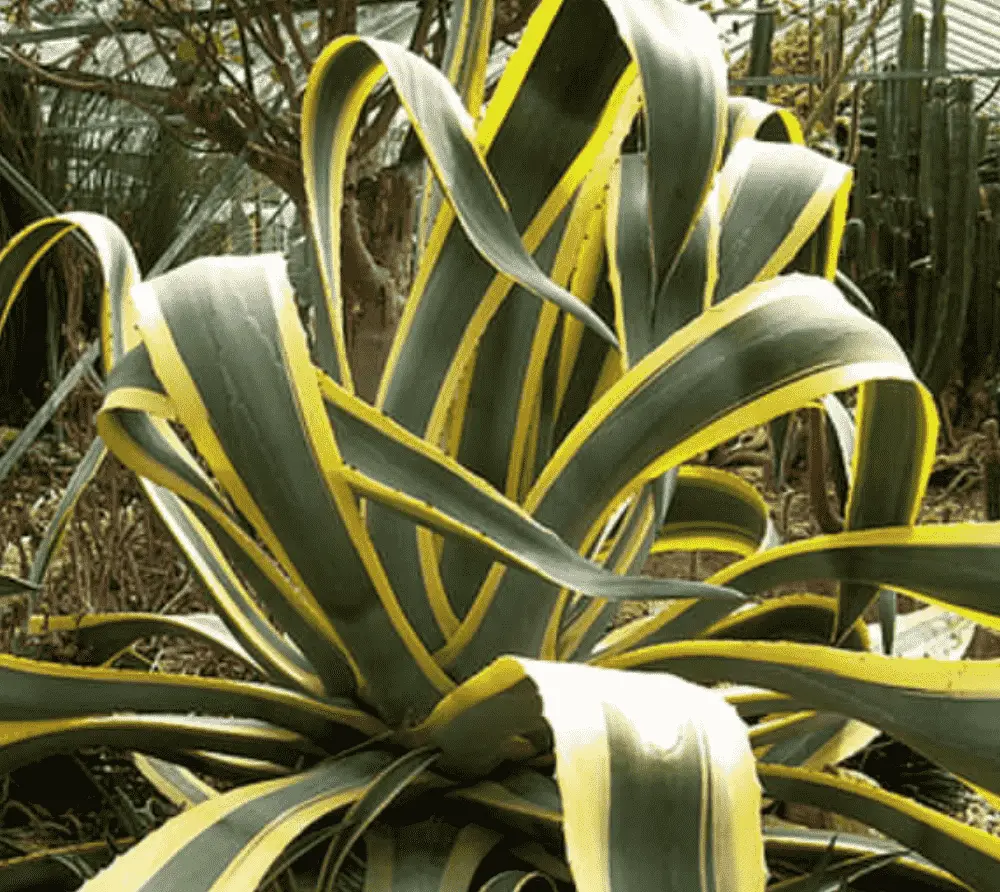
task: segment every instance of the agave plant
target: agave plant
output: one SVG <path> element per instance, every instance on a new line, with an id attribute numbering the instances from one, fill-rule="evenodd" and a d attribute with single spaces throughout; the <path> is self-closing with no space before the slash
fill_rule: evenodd
<path id="1" fill-rule="evenodd" d="M 836 769 L 882 730 L 990 796 L 1000 793 L 1000 665 L 894 656 L 892 596 L 881 593 L 884 656 L 872 645 L 862 616 L 884 586 L 997 628 L 1000 530 L 994 525 L 913 526 L 937 442 L 936 410 L 895 341 L 833 286 L 851 171 L 804 148 L 793 116 L 755 100 L 727 98 L 725 65 L 709 18 L 677 0 L 542 0 L 485 111 L 478 117 L 488 13 L 470 0 L 447 76 L 392 43 L 347 36 L 328 46 L 311 74 L 302 109 L 303 166 L 324 293 L 305 332 L 279 255 L 201 259 L 144 282 L 124 237 L 109 220 L 81 213 L 43 221 L 18 235 L 0 257 L 0 291 L 12 302 L 29 267 L 67 232 L 82 231 L 101 260 L 106 284 L 103 341 L 107 393 L 97 421 L 102 444 L 134 471 L 215 601 L 214 615 L 95 615 L 51 620 L 49 628 L 77 628 L 92 667 L 0 656 L 0 767 L 6 770 L 52 753 L 98 744 L 138 753 L 137 764 L 184 809 L 86 883 L 86 890 L 270 889 L 292 869 L 318 888 L 500 890 L 573 884 L 581 890 L 763 890 L 776 864 L 797 867 L 773 889 L 839 888 L 867 874 L 887 888 L 1000 890 L 1000 839 Z M 344 339 L 338 252 L 341 188 L 351 135 L 369 93 L 388 76 L 428 155 L 441 197 L 375 405 L 355 397 Z M 849 483 L 844 532 L 781 545 L 760 496 L 737 476 L 690 462 L 740 432 L 806 406 L 847 414 L 833 394 L 857 387 L 860 399 L 841 441 Z M 117 654 L 136 638 L 165 633 L 194 636 L 237 656 L 262 677 L 258 683 L 116 669 Z M 893 840 L 826 834 L 761 821 L 762 803 L 801 802 L 866 823 Z M 738 559 L 703 582 L 639 575 L 649 552 L 706 548 L 734 552 Z M 104 453 L 99 445 L 73 480 L 42 554 L 48 560 L 77 493 Z M 757 597 L 775 586 L 820 578 L 840 583 L 839 596 Z M 611 628 L 623 601 L 648 601 L 652 613 Z M 224 793 L 206 785 L 194 771 L 242 781 Z"/>

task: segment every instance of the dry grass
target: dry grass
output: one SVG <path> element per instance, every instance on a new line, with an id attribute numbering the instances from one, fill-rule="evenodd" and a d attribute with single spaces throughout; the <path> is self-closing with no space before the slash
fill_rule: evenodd
<path id="1" fill-rule="evenodd" d="M 148 505 L 134 475 L 109 455 L 78 502 L 60 550 L 51 563 L 37 601 L 36 613 L 55 615 L 113 611 L 188 612 L 208 609 L 208 599 L 198 577 L 193 573 L 156 513 Z M 100 400 L 95 387 L 83 383 L 57 417 L 56 434 L 43 436 L 0 488 L 0 541 L 4 546 L 4 569 L 26 576 L 35 552 L 56 509 L 60 497 L 73 470 L 95 435 L 93 418 Z"/>
<path id="2" fill-rule="evenodd" d="M 51 615 L 130 610 L 185 612 L 208 609 L 208 598 L 162 523 L 146 502 L 133 475 L 110 456 L 81 498 L 37 599 L 36 612 Z M 175 811 L 138 772 L 126 756 L 92 748 L 74 757 L 53 757 L 14 772 L 0 788 L 0 859 L 18 857 L 31 852 L 106 841 L 105 849 L 97 851 L 98 863 L 151 829 Z M 93 418 L 100 399 L 95 387 L 84 382 L 56 417 L 56 434 L 45 434 L 32 448 L 0 488 L 0 543 L 5 571 L 27 577 L 34 554 L 73 470 L 94 436 Z M 233 660 L 223 660 L 207 647 L 165 637 L 138 645 L 134 658 L 163 671 L 245 677 L 246 671 Z M 19 654 L 74 663 L 79 654 L 70 634 L 20 638 Z M 26 604 L 0 602 L 0 649 L 10 651 L 14 630 L 25 618 Z M 67 862 L 86 872 L 88 861 L 71 855 Z"/>

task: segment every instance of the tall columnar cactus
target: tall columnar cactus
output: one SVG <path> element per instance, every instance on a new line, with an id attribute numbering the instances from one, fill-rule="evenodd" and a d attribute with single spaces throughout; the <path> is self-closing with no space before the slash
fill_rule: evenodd
<path id="1" fill-rule="evenodd" d="M 750 57 L 747 74 L 751 77 L 767 76 L 771 70 L 773 40 L 775 31 L 777 11 L 777 5 L 767 0 L 758 0 L 758 10 L 754 20 L 750 50 Z M 762 100 L 767 100 L 767 85 L 748 87 L 746 95 Z"/>
<path id="2" fill-rule="evenodd" d="M 946 73 L 947 29 L 943 0 L 935 0 L 929 25 L 910 1 L 902 4 L 897 62 L 889 70 L 927 71 L 930 79 L 887 79 L 880 82 L 871 99 L 877 135 L 874 152 L 865 146 L 858 155 L 850 236 L 845 239 L 842 266 L 869 293 L 877 313 L 906 348 L 914 365 L 937 394 L 959 375 L 968 386 L 996 373 L 997 334 L 997 252 L 1000 246 L 995 207 L 980 190 L 978 166 L 987 148 L 987 121 L 975 115 L 972 81 L 933 76 Z"/>
<path id="3" fill-rule="evenodd" d="M 947 269 L 939 278 L 937 315 L 933 320 L 934 340 L 921 374 L 936 393 L 947 385 L 959 358 L 962 339 L 965 334 L 972 278 L 972 262 L 974 210 L 978 192 L 978 179 L 974 154 L 977 144 L 972 107 L 973 96 L 972 81 L 963 78 L 953 82 L 951 102 L 948 110 L 947 203 L 948 227 L 946 236 Z"/>
<path id="4" fill-rule="evenodd" d="M 980 213 L 981 226 L 985 233 L 986 242 L 983 260 L 976 265 L 976 291 L 980 308 L 980 325 L 989 332 L 988 364 L 984 370 L 987 375 L 997 375 L 1000 357 L 1000 290 L 1000 184 L 992 183 L 982 188 L 982 201 Z"/>
<path id="5" fill-rule="evenodd" d="M 930 38 L 928 50 L 928 67 L 931 72 L 939 73 L 946 70 L 947 32 L 947 22 L 945 16 L 945 0 L 933 0 Z"/>

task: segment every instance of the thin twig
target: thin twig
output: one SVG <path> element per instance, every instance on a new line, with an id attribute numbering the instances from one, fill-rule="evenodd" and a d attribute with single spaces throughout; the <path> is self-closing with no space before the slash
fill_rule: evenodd
<path id="1" fill-rule="evenodd" d="M 295 21 L 293 11 L 289 0 L 275 0 L 279 17 L 300 61 L 304 72 L 308 73 L 311 68 L 313 61 L 312 55 L 306 47 L 302 39 Z"/>
<path id="2" fill-rule="evenodd" d="M 998 79 L 985 97 L 976 104 L 974 108 L 974 112 L 977 113 L 981 111 L 996 95 L 1000 89 L 1000 79 Z"/>

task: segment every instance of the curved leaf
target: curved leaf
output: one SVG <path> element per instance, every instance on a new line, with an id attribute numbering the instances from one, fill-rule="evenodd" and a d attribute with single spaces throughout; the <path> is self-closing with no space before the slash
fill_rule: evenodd
<path id="1" fill-rule="evenodd" d="M 771 747 L 759 758 L 766 762 L 820 769 L 837 764 L 859 752 L 878 736 L 878 730 L 854 720 L 826 714 L 818 715 L 808 712 L 798 720 L 802 733 L 796 734 L 795 720 L 788 722 L 788 740 Z M 899 657 L 959 660 L 967 648 L 975 628 L 974 622 L 935 607 L 929 607 L 906 614 L 901 618 L 895 651 Z M 874 627 L 870 627 L 867 636 L 861 636 L 871 650 Z"/>
<path id="2" fill-rule="evenodd" d="M 775 106 L 752 97 L 738 96 L 730 96 L 728 103 L 728 126 L 725 153 L 727 157 L 736 143 L 743 139 L 750 138 L 765 142 L 805 144 L 801 126 L 794 112 L 789 109 Z"/>
<path id="3" fill-rule="evenodd" d="M 187 892 L 254 889 L 283 848 L 318 818 L 349 805 L 362 795 L 369 781 L 392 760 L 384 753 L 370 751 L 323 763 L 303 773 L 284 778 L 241 787 L 208 800 L 182 813 L 149 835 L 82 888 L 81 892 L 120 892 L 131 889 L 153 892 L 183 889 Z"/>
<path id="4" fill-rule="evenodd" d="M 842 777 L 788 767 L 760 766 L 760 776 L 767 795 L 774 798 L 808 804 L 831 810 L 870 825 L 935 862 L 980 892 L 996 892 L 1000 887 L 1000 840 L 983 830 L 973 828 L 904 797 Z"/>
<path id="5" fill-rule="evenodd" d="M 552 407 L 543 424 L 555 423 L 554 393 L 545 385 L 545 369 L 556 360 L 557 345 L 551 339 L 570 322 L 552 305 L 540 306 L 537 300 L 515 288 L 508 294 L 477 345 L 474 363 L 467 373 L 469 381 L 452 411 L 450 420 L 457 442 L 453 452 L 461 463 L 516 500 L 534 477 L 536 450 L 551 451 L 541 427 L 543 405 Z M 553 223 L 535 254 L 557 281 L 592 305 L 594 277 L 587 275 L 594 254 L 604 253 L 599 231 L 606 174 L 615 140 L 612 136 L 604 153 L 568 208 Z M 436 589 L 438 574 L 455 608 L 442 627 L 446 637 L 455 630 L 492 563 L 490 556 L 464 541 L 445 539 L 440 555 L 440 571 L 431 557 L 429 532 L 417 532 L 420 572 L 429 588 Z M 432 419 L 425 436 L 435 442 L 444 419 L 439 414 Z M 629 115 L 620 113 L 616 127 L 624 131 Z M 399 551 L 409 552 L 410 537 L 405 535 Z"/>
<path id="6" fill-rule="evenodd" d="M 133 315 L 128 296 L 132 286 L 142 280 L 136 258 L 123 232 L 109 219 L 98 214 L 75 212 L 42 219 L 30 225 L 14 236 L 0 252 L 0 330 L 5 322 L 12 306 L 32 270 L 50 249 L 71 232 L 78 231 L 94 252 L 99 262 L 103 276 L 104 298 L 102 302 L 102 334 L 105 371 L 110 370 L 112 364 L 138 341 L 132 326 Z"/>
<path id="7" fill-rule="evenodd" d="M 1000 750 L 983 742 L 991 739 L 988 731 L 1000 717 L 1000 667 L 991 661 L 978 662 L 900 659 L 813 645 L 741 642 L 738 649 L 727 642 L 700 641 L 659 645 L 641 649 L 602 661 L 608 668 L 667 671 L 697 681 L 737 680 L 791 696 L 807 707 L 850 717 L 882 730 L 946 768 L 995 794 L 1000 788 Z"/>
<path id="8" fill-rule="evenodd" d="M 102 216 L 89 213 L 68 213 L 37 221 L 16 234 L 0 252 L 0 330 L 4 324 L 14 303 L 33 269 L 52 248 L 73 231 L 78 233 L 95 254 L 102 274 L 103 294 L 101 309 L 101 329 L 105 372 L 138 340 L 134 325 L 134 312 L 129 299 L 130 287 L 141 280 L 138 263 L 126 236 L 113 222 Z M 51 558 L 58 549 L 65 528 L 82 491 L 101 465 L 107 453 L 103 444 L 96 440 L 90 446 L 68 482 L 35 556 L 30 574 L 31 582 L 40 583 Z"/>
<path id="9" fill-rule="evenodd" d="M 160 635 L 176 635 L 192 637 L 236 658 L 251 668 L 260 671 L 260 667 L 231 634 L 219 618 L 213 614 L 168 615 L 151 613 L 121 612 L 123 613 L 68 615 L 61 616 L 35 615 L 29 619 L 29 633 L 37 635 L 52 632 L 72 632 L 81 647 L 90 654 L 92 664 L 103 664 L 111 657 L 140 639 Z"/>
<path id="10" fill-rule="evenodd" d="M 607 0 L 622 38 L 637 65 L 642 82 L 647 145 L 646 152 L 649 174 L 647 181 L 649 234 L 652 262 L 652 285 L 655 289 L 675 267 L 683 247 L 693 229 L 719 163 L 725 138 L 727 109 L 725 65 L 714 24 L 702 11 L 682 3 L 665 3 L 654 6 L 633 0 Z M 678 119 L 687 122 L 685 127 L 677 127 Z"/>
<path id="11" fill-rule="evenodd" d="M 135 752 L 131 758 L 136 767 L 161 795 L 180 808 L 189 808 L 217 795 L 217 791 L 198 777 L 193 771 L 180 765 Z"/>
<path id="12" fill-rule="evenodd" d="M 522 476 L 533 479 L 532 450 L 537 449 L 540 433 L 531 427 L 539 407 L 539 373 L 558 321 L 570 320 L 556 306 L 540 302 L 502 276 L 493 280 L 471 321 L 424 428 L 406 423 L 410 405 L 389 412 L 432 442 L 442 441 L 446 424 L 451 426 L 458 461 L 514 498 L 520 494 Z M 599 214 L 608 165 L 636 112 L 638 92 L 633 75 L 623 76 L 603 111 L 583 156 L 569 168 L 523 236 L 526 244 L 534 248 L 536 258 L 557 283 L 590 304 L 593 279 L 583 274 L 588 254 L 603 252 L 603 240 L 594 233 L 591 218 Z M 430 589 L 438 631 L 428 617 L 414 616 L 415 627 L 427 645 L 438 648 L 459 624 L 492 560 L 469 543 L 449 538 L 440 549 L 440 571 L 430 532 L 413 530 L 374 505 L 368 516 L 374 542 L 388 554 L 386 570 L 399 589 L 419 589 L 421 577 Z M 450 325 L 455 310 L 453 294 L 449 296 L 448 317 L 438 322 L 438 330 Z M 468 293 L 470 268 L 461 273 L 461 293 Z M 449 595 L 444 602 L 437 595 L 439 574 Z M 576 190 L 570 206 L 563 197 L 563 187 Z M 509 163 L 499 158 L 501 180 Z M 446 266 L 451 255 L 446 246 L 441 260 Z M 528 147 L 523 141 L 513 150 L 519 155 Z M 585 156 L 590 159 L 587 171 L 580 168 Z M 454 398 L 459 374 L 464 382 Z M 434 275 L 426 285 L 434 287 Z M 542 169 L 551 161 L 547 154 Z M 585 173 L 583 184 L 575 187 Z"/>
<path id="13" fill-rule="evenodd" d="M 203 747 L 243 756 L 291 764 L 302 754 L 321 755 L 323 751 L 299 735 L 256 720 L 223 719 L 194 716 L 124 715 L 87 715 L 80 717 L 35 720 L 24 718 L 0 721 L 0 770 L 7 773 L 19 767 L 57 754 L 70 753 L 83 748 L 103 745 L 125 750 L 133 750 L 170 758 L 190 748 Z"/>
<path id="14" fill-rule="evenodd" d="M 488 441 L 493 431 L 507 443 L 499 452 L 508 454 L 504 491 L 519 499 L 529 487 L 555 445 L 556 425 L 561 403 L 560 379 L 573 359 L 584 331 L 593 337 L 580 323 L 550 305 L 540 309 L 537 325 L 530 337 L 526 331 L 520 335 L 509 327 L 494 331 L 492 324 L 481 343 L 476 369 L 481 385 L 480 400 L 486 403 L 486 411 L 479 411 L 479 430 L 465 433 L 459 459 L 465 462 L 468 448 L 477 439 Z M 605 254 L 603 234 L 607 187 L 616 149 L 635 115 L 626 105 L 617 117 L 604 151 L 581 186 L 568 217 L 566 230 L 553 264 L 553 276 L 605 319 L 604 306 L 594 298 L 605 280 L 599 278 Z M 511 360 L 508 334 L 529 341 L 530 349 L 523 363 L 523 379 L 516 407 L 516 418 L 513 427 L 496 428 L 490 406 L 496 402 L 495 359 L 481 351 L 491 339 L 500 342 L 500 350 Z M 633 102 L 639 103 L 636 90 Z"/>
<path id="15" fill-rule="evenodd" d="M 917 517 L 935 457 L 938 427 L 937 414 L 931 394 L 923 387 L 911 388 L 896 382 L 867 382 L 859 391 L 856 438 L 851 475 L 852 482 L 845 511 L 845 530 L 857 530 L 913 524 Z M 877 588 L 847 584 L 841 587 L 841 614 L 838 618 L 837 637 L 862 614 L 877 593 Z M 892 653 L 894 594 L 882 593 L 882 603 L 893 610 L 883 614 L 883 646 L 886 653 Z"/>
<path id="16" fill-rule="evenodd" d="M 719 176 L 720 205 L 722 213 L 719 238 L 719 272 L 712 303 L 718 303 L 754 282 L 769 279 L 785 270 L 828 214 L 838 213 L 837 198 L 851 188 L 851 169 L 799 145 L 760 142 L 743 139 L 734 146 Z"/>
<path id="17" fill-rule="evenodd" d="M 585 667 L 503 657 L 443 700 L 425 722 L 409 731 L 415 741 L 428 741 L 442 749 L 442 769 L 477 774 L 505 757 L 505 736 L 515 732 L 530 740 L 544 730 L 543 715 L 553 737 L 568 859 L 577 886 L 583 890 L 615 888 L 760 889 L 763 883 L 763 859 L 759 833 L 759 803 L 745 730 L 733 711 L 715 694 L 667 676 L 625 675 Z M 648 828 L 669 819 L 675 814 L 673 844 L 667 848 Z M 649 702 L 669 699 L 676 707 L 668 712 L 649 710 Z"/>
<path id="18" fill-rule="evenodd" d="M 245 522 L 233 515 L 219 493 L 166 421 L 176 419 L 176 412 L 153 368 L 146 344 L 139 344 L 115 364 L 108 376 L 105 399 L 97 418 L 98 433 L 122 461 L 139 475 L 146 494 L 206 586 L 226 626 L 269 675 L 309 692 L 342 693 L 352 689 L 350 668 L 338 658 L 327 631 L 308 609 L 313 606 L 297 595 L 248 533 Z M 323 681 L 300 651 L 282 639 L 253 597 L 260 598 L 323 672 Z M 254 588 L 252 596 L 243 579 Z"/>
<path id="19" fill-rule="evenodd" d="M 469 363 L 469 382 L 448 418 L 456 441 L 454 456 L 462 465 L 515 500 L 529 445 L 532 414 L 524 409 L 532 386 L 535 342 L 544 337 L 548 319 L 555 318 L 531 295 L 516 287 L 507 295 L 476 347 L 475 359 Z M 438 628 L 426 632 L 427 619 L 417 626 L 427 644 L 437 649 L 454 630 L 493 561 L 491 556 L 470 542 L 448 536 L 440 547 L 440 561 L 429 552 L 431 535 L 410 529 L 396 535 L 386 567 L 400 586 L 415 588 L 425 586 L 433 602 L 444 601 L 435 608 Z M 572 255 L 575 238 L 565 212 L 547 233 L 535 256 L 560 284 L 566 284 L 565 271 L 558 268 L 560 260 Z M 426 430 L 425 439 L 436 442 L 443 418 Z M 383 526 L 376 521 L 372 529 L 382 536 Z M 438 591 L 443 587 L 449 595 L 439 600 Z"/>
<path id="20" fill-rule="evenodd" d="M 137 262 L 124 234 L 105 218 L 90 214 L 70 214 L 42 221 L 18 235 L 5 249 L 0 260 L 0 282 L 14 281 L 14 287 L 8 293 L 6 307 L 17 295 L 17 291 L 31 267 L 48 248 L 69 231 L 79 228 L 95 251 L 102 266 L 105 287 L 102 309 L 102 329 L 105 368 L 110 371 L 139 340 L 134 308 L 130 299 L 130 288 L 140 280 Z M 75 470 L 37 552 L 32 569 L 32 577 L 40 581 L 58 545 L 74 506 L 83 488 L 100 466 L 106 453 L 103 443 L 95 441 Z M 155 505 L 176 535 L 178 525 L 170 520 L 170 497 L 158 499 L 150 492 Z M 289 677 L 307 689 L 312 687 L 302 673 L 291 672 Z M 204 570 L 204 562 L 195 559 L 195 567 Z M 206 577 L 210 590 L 216 589 L 211 579 Z"/>
<path id="21" fill-rule="evenodd" d="M 354 690 L 350 667 L 340 658 L 328 622 L 314 602 L 301 596 L 223 501 L 165 420 L 150 415 L 150 409 L 172 418 L 177 415 L 164 391 L 137 388 L 123 370 L 129 367 L 132 352 L 109 375 L 109 390 L 97 418 L 98 433 L 119 459 L 142 478 L 147 495 L 205 583 L 222 618 L 236 638 L 273 677 L 287 679 L 291 685 L 313 693 L 324 689 L 332 695 Z M 308 661 L 282 638 L 253 597 L 258 597 L 283 626 L 294 634 L 296 643 L 308 656 Z M 246 578 L 254 593 L 242 582 Z"/>
<path id="22" fill-rule="evenodd" d="M 649 353 L 653 346 L 653 300 L 655 287 L 649 213 L 649 172 L 646 156 L 636 153 L 627 153 L 619 158 L 610 178 L 606 219 L 606 237 L 609 267 L 609 277 L 615 302 L 615 325 L 625 368 L 631 367 Z"/>
<path id="23" fill-rule="evenodd" d="M 744 556 L 778 545 L 779 538 L 773 523 L 768 505 L 754 488 L 735 474 L 706 466 L 684 466 L 679 469 L 677 486 L 652 549 L 652 553 L 681 550 L 706 550 L 733 551 Z"/>
<path id="24" fill-rule="evenodd" d="M 487 63 L 489 59 L 492 24 L 494 16 L 494 0 L 463 0 L 452 7 L 445 48 L 440 67 L 472 116 L 477 117 L 482 106 L 486 88 Z M 422 252 L 441 205 L 442 197 L 432 171 L 428 168 L 424 181 L 417 235 L 417 246 Z"/>
<path id="25" fill-rule="evenodd" d="M 903 852 L 863 856 L 828 866 L 810 875 L 786 880 L 775 884 L 769 887 L 769 892 L 839 892 L 855 881 L 897 860 Z"/>
<path id="26" fill-rule="evenodd" d="M 865 724 L 836 715 L 806 712 L 776 718 L 770 731 L 767 722 L 757 724 L 751 733 L 751 741 L 755 748 L 767 746 L 763 753 L 757 753 L 759 759 L 772 763 L 821 767 L 838 763 L 852 756 L 878 736 L 878 731 Z M 804 643 L 827 643 L 831 638 L 837 615 L 837 603 L 835 599 L 813 595 L 787 595 L 769 599 L 761 604 L 734 612 L 706 629 L 698 637 L 744 641 L 759 640 L 780 640 Z M 841 645 L 849 650 L 868 651 L 871 644 L 867 628 L 858 620 Z"/>
<path id="27" fill-rule="evenodd" d="M 318 314 L 316 360 L 325 373 L 349 387 L 351 381 L 344 338 L 339 255 L 342 191 L 351 133 L 360 117 L 366 98 L 386 74 L 412 122 L 437 178 L 470 245 L 495 268 L 534 292 L 572 313 L 613 343 L 614 335 L 592 311 L 564 289 L 554 284 L 540 269 L 522 243 L 517 226 L 476 142 L 472 120 L 444 75 L 424 59 L 390 42 L 350 35 L 336 39 L 323 51 L 311 70 L 302 107 L 302 153 L 310 215 L 326 299 Z"/>
<path id="28" fill-rule="evenodd" d="M 670 269 L 690 229 L 689 220 L 677 212 L 677 202 L 693 204 L 689 216 L 693 219 L 707 189 L 721 145 L 724 98 L 723 65 L 707 18 L 676 4 L 652 8 L 632 2 L 608 4 L 611 18 L 594 2 L 544 3 L 531 24 L 495 95 L 478 134 L 481 144 L 492 146 L 489 159 L 502 183 L 511 162 L 499 155 L 502 144 L 521 166 L 531 168 L 532 150 L 539 150 L 539 168 L 543 173 L 559 170 L 560 152 L 568 137 L 587 140 L 558 185 L 524 233 L 528 247 L 534 250 L 602 152 L 615 144 L 615 130 L 632 119 L 635 70 L 615 67 L 623 62 L 615 29 L 636 62 L 647 96 L 645 107 L 651 140 L 650 158 L 657 175 L 650 185 L 653 243 L 665 269 Z M 402 350 L 403 340 L 417 337 L 429 318 L 427 288 L 443 280 L 457 247 L 447 244 L 447 220 L 441 227 L 441 256 L 427 261 L 425 279 L 419 273 L 414 300 L 403 319 L 379 404 L 407 427 L 437 439 L 470 356 L 478 327 L 491 317 L 508 286 L 490 287 L 454 349 L 450 338 L 444 351 Z M 549 94 L 552 84 L 573 72 L 563 91 L 552 94 L 550 108 L 560 110 L 583 77 L 589 85 L 584 107 L 577 108 L 557 130 L 558 144 L 539 146 L 533 111 L 538 97 Z M 698 125 L 681 132 L 669 123 L 670 116 L 704 104 L 713 99 L 721 112 L 698 120 Z M 451 302 L 448 319 L 437 313 L 435 344 L 470 317 Z M 690 167 L 681 176 L 666 159 L 680 147 L 700 168 L 693 177 Z M 387 544 L 394 537 L 379 512 L 372 513 L 375 542 Z M 443 363 L 450 363 L 428 414 L 426 384 L 439 382 Z M 469 269 L 463 269 L 462 291 L 479 294 L 478 282 L 469 288 Z M 511 199 L 520 200 L 518 185 L 527 178 L 520 172 L 512 180 Z M 522 77 L 526 85 L 517 96 L 531 95 L 531 101 L 522 103 L 513 98 Z M 506 437 L 484 440 L 502 452 L 507 446 Z M 536 408 L 531 400 L 522 402 L 522 420 Z M 583 56 L 582 33 L 597 51 Z M 518 483 L 515 467 L 508 472 L 508 492 Z M 518 133 L 519 141 L 502 142 L 507 133 Z M 431 561 L 426 543 L 423 548 L 425 566 Z M 558 50 L 559 58 L 550 70 L 548 64 Z M 676 202 L 669 208 L 664 206 L 665 195 Z M 532 469 L 524 463 L 522 476 Z M 417 360 L 423 368 L 414 375 Z M 476 363 L 485 360 L 481 349 Z"/>
<path id="29" fill-rule="evenodd" d="M 380 824 L 374 825 L 365 836 L 367 866 L 364 889 L 368 892 L 470 892 L 475 877 L 483 861 L 497 846 L 502 837 L 494 831 L 472 823 L 461 827 L 439 820 L 396 827 Z"/>
<path id="30" fill-rule="evenodd" d="M 746 641 L 757 640 L 779 640 L 810 644 L 824 644 L 829 642 L 836 617 L 836 600 L 828 597 L 808 594 L 794 594 L 771 598 L 764 602 L 736 610 L 699 633 L 697 637 Z M 840 645 L 850 650 L 865 651 L 871 649 L 867 627 L 858 620 Z"/>
<path id="31" fill-rule="evenodd" d="M 336 887 L 337 876 L 350 851 L 380 814 L 438 759 L 438 752 L 430 749 L 417 749 L 405 754 L 392 762 L 373 780 L 362 796 L 354 802 L 345 815 L 325 854 L 316 886 L 318 892 L 332 892 Z"/>
<path id="32" fill-rule="evenodd" d="M 913 594 L 916 598 L 948 604 L 960 613 L 992 627 L 1000 627 L 1000 601 L 996 598 L 994 582 L 1000 557 L 1000 525 L 969 523 L 865 530 L 816 537 L 777 547 L 733 564 L 711 577 L 708 581 L 737 588 L 749 594 L 765 591 L 775 585 L 809 579 L 828 579 L 882 585 Z"/>
<path id="33" fill-rule="evenodd" d="M 832 846 L 836 852 L 852 857 L 871 857 L 890 854 L 898 848 L 897 844 L 871 836 L 810 829 L 784 824 L 777 826 L 765 824 L 764 834 L 766 851 L 770 855 L 796 864 L 805 870 L 813 869 L 817 863 L 827 856 Z M 918 854 L 908 854 L 897 859 L 882 870 L 886 883 L 920 892 L 968 892 L 968 887 Z"/>
<path id="34" fill-rule="evenodd" d="M 720 215 L 718 201 L 718 190 L 716 186 L 707 196 L 691 234 L 681 253 L 671 274 L 662 282 L 656 295 L 652 324 L 652 343 L 657 346 L 690 322 L 711 304 L 718 276 L 718 258 Z"/>
<path id="35" fill-rule="evenodd" d="M 492 173 L 510 203 L 511 213 L 529 251 L 536 250 L 590 171 L 595 158 L 602 152 L 613 122 L 635 81 L 635 71 L 627 71 L 628 56 L 615 33 L 613 21 L 600 0 L 544 0 L 530 22 L 496 89 L 477 132 L 477 141 L 484 150 Z M 410 431 L 424 434 L 434 413 L 447 414 L 477 342 L 512 284 L 479 257 L 445 206 L 430 239 L 390 355 L 378 404 Z M 584 78 L 591 88 L 581 93 L 576 87 Z M 539 113 L 553 126 L 538 127 Z"/>
<path id="36" fill-rule="evenodd" d="M 303 735 L 323 746 L 336 750 L 355 742 L 359 737 L 382 733 L 386 729 L 377 719 L 342 701 L 320 700 L 272 686 L 201 677 L 72 666 L 0 655 L 0 721 L 21 722 L 104 715 L 119 711 L 188 713 L 193 711 L 263 720 Z"/>

